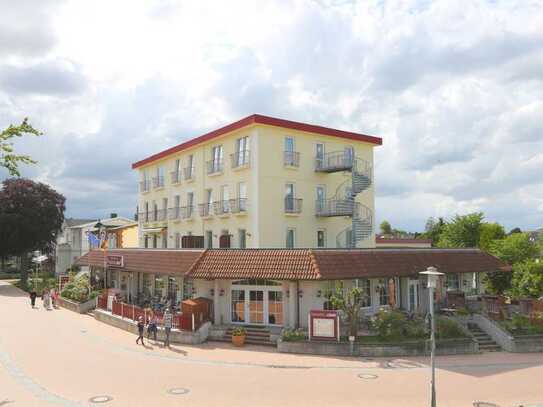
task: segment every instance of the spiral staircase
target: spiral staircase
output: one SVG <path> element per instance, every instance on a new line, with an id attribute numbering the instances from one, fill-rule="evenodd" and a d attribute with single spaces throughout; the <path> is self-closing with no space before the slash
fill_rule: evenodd
<path id="1" fill-rule="evenodd" d="M 347 248 L 356 248 L 358 243 L 371 237 L 373 228 L 373 215 L 371 209 L 356 201 L 356 196 L 364 191 L 369 189 L 372 184 L 372 167 L 367 161 L 354 157 L 350 150 L 335 152 L 326 154 L 316 162 L 316 171 L 326 173 L 343 172 L 348 171 L 352 176 L 338 187 L 333 198 L 316 202 L 316 215 L 320 217 L 347 216 L 352 218 L 352 224 L 337 235 L 336 240 L 336 247 Z"/>

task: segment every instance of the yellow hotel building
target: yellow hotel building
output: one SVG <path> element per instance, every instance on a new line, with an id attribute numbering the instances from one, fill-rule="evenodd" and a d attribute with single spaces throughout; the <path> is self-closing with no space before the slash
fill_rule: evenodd
<path id="1" fill-rule="evenodd" d="M 139 172 L 139 246 L 150 248 L 298 248 L 375 247 L 373 148 L 382 144 L 382 140 L 376 137 L 259 115 L 253 115 L 134 163 L 132 167 Z"/>

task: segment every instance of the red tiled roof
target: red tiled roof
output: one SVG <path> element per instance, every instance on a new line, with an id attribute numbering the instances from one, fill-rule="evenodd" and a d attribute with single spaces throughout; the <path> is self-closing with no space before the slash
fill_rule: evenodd
<path id="1" fill-rule="evenodd" d="M 388 237 L 380 235 L 376 235 L 376 244 L 384 243 L 390 243 L 399 244 L 406 243 L 413 244 L 411 243 L 427 244 L 431 244 L 433 240 L 429 239 L 408 238 L 394 237 Z"/>
<path id="2" fill-rule="evenodd" d="M 382 139 L 378 137 L 335 129 L 321 126 L 281 119 L 257 114 L 253 114 L 240 120 L 200 136 L 158 153 L 132 164 L 133 169 L 137 168 L 172 154 L 194 146 L 225 134 L 253 124 L 261 124 L 325 135 L 360 141 L 378 145 L 382 145 Z"/>
<path id="3" fill-rule="evenodd" d="M 498 259 L 477 249 L 378 249 L 356 250 L 316 250 L 312 251 L 319 269 L 322 279 L 335 279 L 369 277 L 414 276 L 432 266 L 436 267 L 439 272 L 448 273 L 475 272 L 510 271 L 509 267 Z"/>
<path id="4" fill-rule="evenodd" d="M 107 255 L 122 255 L 124 260 L 123 270 L 149 273 L 184 274 L 188 277 L 200 279 L 232 279 L 257 278 L 283 280 L 332 280 L 336 279 L 403 276 L 414 276 L 432 266 L 445 273 L 510 271 L 510 267 L 496 258 L 477 249 L 426 249 L 248 249 L 168 250 L 146 249 L 120 249 L 107 251 Z M 94 250 L 77 260 L 76 265 L 90 265 L 102 267 L 104 260 L 104 251 Z"/>
<path id="5" fill-rule="evenodd" d="M 185 274 L 204 252 L 204 250 L 168 250 L 146 249 L 112 249 L 105 252 L 101 250 L 93 250 L 87 253 L 78 259 L 75 264 L 81 266 L 90 266 L 103 267 L 104 263 L 104 255 L 111 256 L 123 256 L 124 267 L 121 269 L 125 271 L 167 274 Z M 116 267 L 108 266 L 108 268 L 114 269 Z"/>
<path id="6" fill-rule="evenodd" d="M 251 278 L 261 278 L 283 280 L 314 280 L 320 278 L 317 268 L 312 258 L 310 249 L 224 249 L 220 250 L 209 250 L 197 261 L 188 274 L 192 278 L 212 279 Z"/>

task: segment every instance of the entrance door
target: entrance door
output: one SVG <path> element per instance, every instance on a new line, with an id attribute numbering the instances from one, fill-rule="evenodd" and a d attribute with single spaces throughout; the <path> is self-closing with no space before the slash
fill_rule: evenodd
<path id="1" fill-rule="evenodd" d="M 263 325 L 283 325 L 284 316 L 283 311 L 283 293 L 281 289 L 281 283 L 265 280 L 258 280 L 245 280 L 237 281 L 232 283 L 231 298 L 231 323 Z"/>
<path id="2" fill-rule="evenodd" d="M 417 280 L 409 280 L 408 283 L 408 310 L 413 312 L 416 311 L 419 306 L 419 281 Z"/>

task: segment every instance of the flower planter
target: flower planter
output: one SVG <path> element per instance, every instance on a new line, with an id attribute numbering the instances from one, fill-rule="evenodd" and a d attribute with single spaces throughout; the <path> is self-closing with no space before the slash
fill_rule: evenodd
<path id="1" fill-rule="evenodd" d="M 232 344 L 235 346 L 240 347 L 244 345 L 245 341 L 246 335 L 232 335 Z"/>

